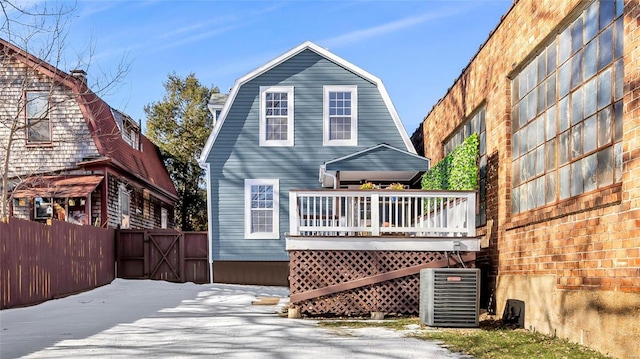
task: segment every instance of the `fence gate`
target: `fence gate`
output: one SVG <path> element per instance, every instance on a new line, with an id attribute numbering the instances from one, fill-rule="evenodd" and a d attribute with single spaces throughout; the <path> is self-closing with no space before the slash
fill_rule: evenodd
<path id="1" fill-rule="evenodd" d="M 180 232 L 172 229 L 162 230 L 117 230 L 117 277 L 128 279 L 149 279 L 179 282 L 209 283 L 208 243 L 206 232 Z"/>

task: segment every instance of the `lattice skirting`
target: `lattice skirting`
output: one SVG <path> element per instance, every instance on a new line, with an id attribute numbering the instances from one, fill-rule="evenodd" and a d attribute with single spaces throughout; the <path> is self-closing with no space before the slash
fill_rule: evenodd
<path id="1" fill-rule="evenodd" d="M 444 253 L 438 252 L 374 251 L 302 251 L 290 251 L 290 294 L 294 299 L 295 295 L 332 286 L 348 285 L 349 283 L 366 282 L 368 278 L 386 273 L 420 265 L 431 267 L 446 267 L 446 257 Z M 292 303 L 291 307 L 299 308 L 302 314 L 314 316 L 353 316 L 366 315 L 372 312 L 383 312 L 388 314 L 409 315 L 419 313 L 419 272 L 402 277 L 362 286 Z M 460 265 L 449 258 L 449 262 L 452 267 Z M 468 267 L 474 267 L 474 261 L 464 264 Z"/>

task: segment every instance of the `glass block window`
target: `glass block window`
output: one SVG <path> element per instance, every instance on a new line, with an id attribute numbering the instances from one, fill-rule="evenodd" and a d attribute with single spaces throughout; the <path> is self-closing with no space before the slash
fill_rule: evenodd
<path id="1" fill-rule="evenodd" d="M 260 125 L 260 146 L 293 146 L 293 87 L 261 87 L 261 102 Z"/>
<path id="2" fill-rule="evenodd" d="M 468 137 L 476 132 L 479 136 L 479 188 L 477 201 L 479 210 L 476 216 L 476 225 L 481 226 L 486 224 L 486 190 L 487 174 L 486 169 L 487 165 L 486 144 L 485 115 L 485 106 L 476 111 L 474 115 L 469 118 L 465 122 L 444 144 L 444 152 L 445 156 L 452 152 L 458 146 Z"/>
<path id="3" fill-rule="evenodd" d="M 255 239 L 275 239 L 279 238 L 279 227 L 278 222 L 279 216 L 278 195 L 279 197 L 278 180 L 245 180 L 245 237 Z"/>
<path id="4" fill-rule="evenodd" d="M 544 49 L 521 70 L 512 80 L 512 184 L 511 213 L 519 213 L 561 201 L 620 181 L 622 172 L 622 113 L 623 69 L 622 55 L 623 33 L 622 1 L 595 1 L 577 15 L 575 19 L 555 37 L 549 40 Z"/>
<path id="5" fill-rule="evenodd" d="M 52 139 L 52 131 L 49 110 L 49 93 L 40 91 L 27 91 L 26 96 L 25 110 L 26 116 L 26 134 L 27 144 L 32 144 L 51 143 Z"/>
<path id="6" fill-rule="evenodd" d="M 357 144 L 357 86 L 324 86 L 324 127 L 324 136 L 323 141 L 324 145 L 328 145 L 349 146 Z"/>

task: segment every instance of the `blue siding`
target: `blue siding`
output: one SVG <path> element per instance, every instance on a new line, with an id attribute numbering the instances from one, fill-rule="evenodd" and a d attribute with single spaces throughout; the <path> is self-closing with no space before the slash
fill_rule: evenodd
<path id="1" fill-rule="evenodd" d="M 241 86 L 207 159 L 210 169 L 213 252 L 213 260 L 288 260 L 283 233 L 288 232 L 289 188 L 320 188 L 318 177 L 319 166 L 324 162 L 382 143 L 406 150 L 406 147 L 376 86 L 370 82 L 341 67 L 310 50 L 305 50 Z M 269 179 L 280 178 L 280 228 L 281 236 L 280 240 L 244 239 L 244 179 Z M 332 147 L 323 147 L 323 85 L 358 85 L 358 146 Z M 294 86 L 294 147 L 259 147 L 259 87 L 275 85 Z"/>

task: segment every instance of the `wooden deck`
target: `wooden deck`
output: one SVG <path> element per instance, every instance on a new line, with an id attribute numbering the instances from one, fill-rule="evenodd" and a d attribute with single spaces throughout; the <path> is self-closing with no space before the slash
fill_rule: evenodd
<path id="1" fill-rule="evenodd" d="M 286 250 L 366 250 L 421 251 L 479 251 L 479 240 L 476 236 L 475 227 L 476 195 L 475 191 L 371 190 L 290 190 L 290 232 L 286 234 Z"/>

